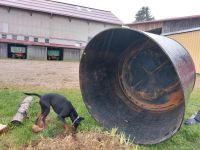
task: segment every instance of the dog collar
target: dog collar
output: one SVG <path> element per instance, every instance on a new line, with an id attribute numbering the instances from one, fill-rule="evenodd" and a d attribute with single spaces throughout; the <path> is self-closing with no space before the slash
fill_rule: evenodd
<path id="1" fill-rule="evenodd" d="M 74 124 L 79 118 L 79 116 L 77 116 L 77 117 L 73 122 L 72 124 L 74 125 Z"/>

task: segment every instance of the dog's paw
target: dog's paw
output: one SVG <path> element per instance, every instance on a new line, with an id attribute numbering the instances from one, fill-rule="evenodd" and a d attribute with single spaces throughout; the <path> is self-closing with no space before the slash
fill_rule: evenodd
<path id="1" fill-rule="evenodd" d="M 67 135 L 71 134 L 70 133 L 70 128 L 66 126 L 65 125 L 64 132 L 63 133 Z"/>
<path id="2" fill-rule="evenodd" d="M 34 124 L 32 127 L 32 132 L 36 133 L 40 132 L 45 128 L 41 128 L 40 126 Z"/>
<path id="3" fill-rule="evenodd" d="M 68 135 L 76 133 L 75 132 L 75 131 L 74 127 L 69 125 L 65 125 L 64 128 L 64 134 Z"/>

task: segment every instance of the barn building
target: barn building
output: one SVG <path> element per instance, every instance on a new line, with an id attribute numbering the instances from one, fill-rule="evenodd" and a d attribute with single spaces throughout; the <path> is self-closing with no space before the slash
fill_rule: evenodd
<path id="1" fill-rule="evenodd" d="M 196 71 L 198 73 L 200 73 L 200 15 L 196 15 L 194 16 L 190 16 L 175 18 L 166 19 L 149 21 L 147 22 L 142 22 L 127 24 L 128 27 L 138 30 L 145 31 L 166 36 L 173 39 L 177 41 L 185 47 L 191 55 L 195 65 Z"/>
<path id="2" fill-rule="evenodd" d="M 102 10 L 79 6 L 65 3 L 57 2 L 49 0 L 0 0 L 0 58 L 10 58 L 33 59 L 49 60 L 53 59 L 60 60 L 80 60 L 81 50 L 93 36 L 102 31 L 110 28 L 117 27 L 121 27 L 122 23 L 116 16 L 109 11 Z"/>

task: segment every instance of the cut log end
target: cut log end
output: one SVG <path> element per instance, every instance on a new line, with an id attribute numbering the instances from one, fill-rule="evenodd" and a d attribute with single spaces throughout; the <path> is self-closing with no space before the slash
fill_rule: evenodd
<path id="1" fill-rule="evenodd" d="M 8 131 L 8 126 L 6 125 L 0 124 L 0 134 L 4 133 Z"/>
<path id="2" fill-rule="evenodd" d="M 19 125 L 23 123 L 22 122 L 18 120 L 12 120 L 11 123 L 15 125 Z"/>

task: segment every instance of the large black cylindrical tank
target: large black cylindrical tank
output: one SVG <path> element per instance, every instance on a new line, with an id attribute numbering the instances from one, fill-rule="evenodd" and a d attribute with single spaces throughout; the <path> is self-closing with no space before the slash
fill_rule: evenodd
<path id="1" fill-rule="evenodd" d="M 158 143 L 167 139 L 176 133 L 179 129 L 183 121 L 185 110 L 185 103 L 188 99 L 194 85 L 195 79 L 195 70 L 193 62 L 188 52 L 180 44 L 173 40 L 166 37 L 149 33 L 123 28 L 116 28 L 104 31 L 95 36 L 87 45 L 82 56 L 80 64 L 80 85 L 83 98 L 88 109 L 91 114 L 101 125 L 107 129 L 118 128 L 118 131 L 125 133 L 126 136 L 134 140 L 135 143 L 144 144 L 153 144 Z"/>

